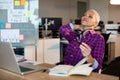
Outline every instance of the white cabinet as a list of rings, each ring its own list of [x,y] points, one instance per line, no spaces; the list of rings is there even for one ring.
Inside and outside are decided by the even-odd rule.
[[[119,57],[120,55],[120,35],[116,35],[116,37],[110,37],[108,45],[108,62],[110,62],[117,57]]]
[[[54,38],[50,39],[44,38],[46,39],[39,39],[38,45],[37,48],[37,61],[41,63],[47,63],[54,64],[58,62],[60,62],[60,39],[58,38]]]
[[[35,57],[37,53],[36,54],[36,50],[34,46],[25,46],[24,52],[25,52],[24,56],[26,57],[24,58],[30,60],[35,61],[36,58]]]

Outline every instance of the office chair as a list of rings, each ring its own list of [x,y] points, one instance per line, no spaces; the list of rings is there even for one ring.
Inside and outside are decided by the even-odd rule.
[[[106,23],[110,24],[114,24],[114,22],[113,21],[109,21]]]
[[[117,76],[119,77],[119,80],[120,80],[120,57],[116,57],[113,61],[112,60],[110,64],[108,64],[108,66],[104,69],[103,70],[101,73],[106,74]]]
[[[99,27],[100,25],[100,30],[102,33],[103,28],[104,30],[105,25],[103,21],[100,21],[98,25]]]
[[[107,42],[109,38],[111,33],[102,33],[100,34],[104,37],[105,43],[105,52],[103,60],[103,64],[102,69],[104,69],[108,64],[107,65],[108,61],[108,43]]]

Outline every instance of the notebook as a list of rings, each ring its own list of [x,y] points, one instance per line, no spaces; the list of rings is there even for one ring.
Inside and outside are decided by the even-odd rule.
[[[0,42],[0,68],[5,69],[9,71],[11,71],[22,75],[37,71],[42,70],[48,69],[46,68],[41,66],[37,66],[29,63],[22,63],[24,62],[18,63],[18,62],[16,58],[15,54],[12,47],[11,43],[7,42]]]

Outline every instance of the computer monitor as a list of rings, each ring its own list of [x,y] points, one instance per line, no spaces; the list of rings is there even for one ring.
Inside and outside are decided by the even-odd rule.
[[[39,29],[45,30],[46,28],[46,24],[47,26],[47,30],[51,30],[54,31],[59,30],[59,29],[62,24],[62,18],[53,18],[47,17],[43,17],[42,19],[41,17],[42,25],[39,26]]]

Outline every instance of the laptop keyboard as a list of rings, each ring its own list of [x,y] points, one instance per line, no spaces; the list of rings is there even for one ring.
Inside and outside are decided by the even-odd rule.
[[[19,65],[21,72],[31,71],[35,69],[33,69],[24,67]]]

